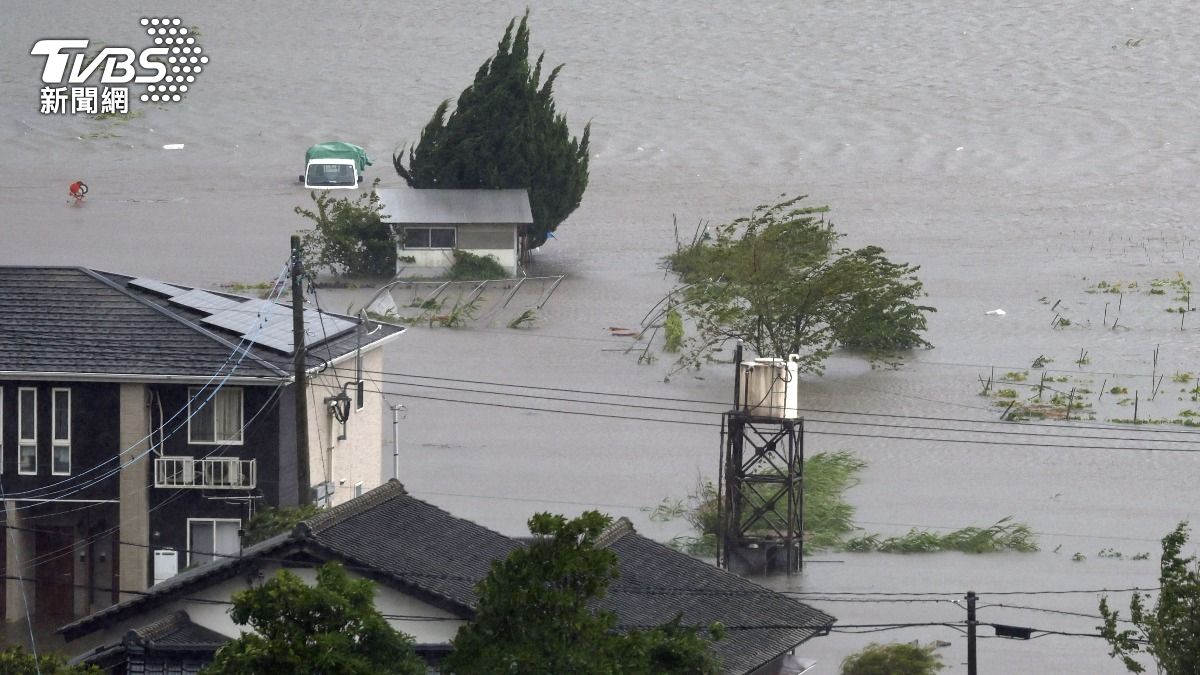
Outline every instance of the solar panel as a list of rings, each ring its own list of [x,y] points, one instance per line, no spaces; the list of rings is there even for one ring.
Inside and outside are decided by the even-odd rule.
[[[236,333],[242,338],[250,340],[256,344],[289,354],[293,353],[293,323],[290,308],[265,300],[250,300],[200,319],[203,323]],[[306,345],[313,346],[342,335],[355,328],[358,323],[305,308],[303,315]],[[213,296],[223,300],[228,300],[219,296]]]
[[[171,303],[209,314],[214,314],[221,311],[240,307],[244,302],[231,299],[202,290],[194,289],[169,298]]]
[[[172,297],[181,293],[186,289],[148,278],[137,278],[128,282],[128,286],[151,292],[168,297]]]
[[[290,319],[290,310],[267,300],[248,300],[235,307],[223,310],[202,319],[202,323],[222,328],[243,336],[256,335],[268,326],[277,323],[287,323]]]

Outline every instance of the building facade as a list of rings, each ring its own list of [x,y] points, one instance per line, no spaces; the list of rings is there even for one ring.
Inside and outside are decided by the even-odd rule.
[[[296,395],[307,396],[310,491],[332,506],[380,484],[382,403],[375,380],[383,368],[381,346],[404,331],[393,325],[364,326],[357,318],[305,309],[307,388],[298,393],[292,367],[291,308],[280,303],[79,268],[0,267],[0,531],[4,619],[53,626],[94,612],[193,566],[240,551],[240,530],[257,509],[299,502]]]

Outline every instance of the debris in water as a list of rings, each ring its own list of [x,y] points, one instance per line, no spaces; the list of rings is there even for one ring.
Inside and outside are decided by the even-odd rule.
[[[996,309],[990,310],[985,312],[986,315],[1001,316],[1007,315],[1003,309]]]

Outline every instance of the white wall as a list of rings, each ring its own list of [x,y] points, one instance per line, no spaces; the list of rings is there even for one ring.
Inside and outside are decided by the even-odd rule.
[[[342,362],[334,369],[310,379],[308,403],[310,462],[310,477],[313,484],[329,481],[334,485],[333,506],[352,498],[355,484],[361,481],[365,493],[382,483],[382,417],[384,408],[379,380],[383,365],[383,350],[377,348],[363,353],[364,379],[369,380],[365,387],[363,410],[356,409],[355,364],[353,358]],[[351,398],[350,414],[345,428],[346,440],[336,440],[343,429],[330,412],[324,399],[337,395],[348,382],[346,392]]]
[[[264,567],[264,576],[260,579],[248,579],[244,576],[226,580],[187,594],[187,599],[174,600],[147,612],[126,618],[115,625],[69,643],[66,651],[78,655],[101,645],[110,645],[121,640],[128,631],[145,625],[180,610],[186,611],[192,622],[231,638],[237,637],[245,628],[234,623],[229,615],[230,604],[226,604],[235,592],[260,584],[273,576],[281,567],[275,563],[267,563]],[[447,644],[465,621],[448,612],[376,582],[375,608],[382,614],[442,618],[446,621],[388,619],[390,626],[413,637],[417,644]],[[293,568],[289,570],[310,584],[315,585],[316,570],[308,568]],[[362,577],[351,570],[350,575],[355,578]]]

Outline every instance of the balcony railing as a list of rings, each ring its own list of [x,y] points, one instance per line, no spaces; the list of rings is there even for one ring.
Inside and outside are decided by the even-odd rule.
[[[256,487],[256,461],[222,457],[201,459],[189,457],[163,457],[155,459],[155,487],[164,488],[239,489],[247,489]]]

